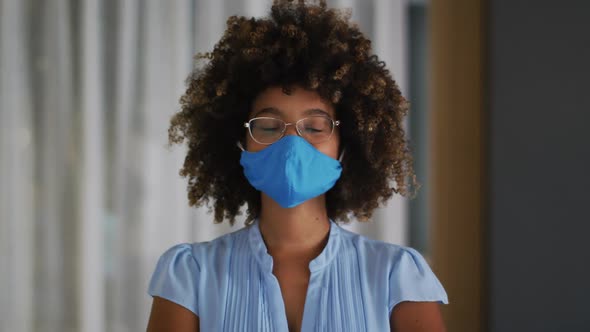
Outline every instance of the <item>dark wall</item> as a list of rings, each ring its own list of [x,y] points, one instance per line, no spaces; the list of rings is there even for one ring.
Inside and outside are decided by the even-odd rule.
[[[489,63],[490,169],[490,308],[490,331],[590,331],[590,1],[557,1],[489,0],[489,29],[488,59]]]

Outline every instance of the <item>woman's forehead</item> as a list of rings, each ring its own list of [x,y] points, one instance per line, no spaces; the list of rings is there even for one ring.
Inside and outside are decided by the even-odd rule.
[[[296,87],[291,89],[287,95],[281,87],[271,87],[262,91],[255,99],[250,113],[250,117],[265,115],[273,115],[279,117],[298,117],[314,115],[326,115],[334,118],[334,108],[330,103],[321,98],[317,92]]]
[[[255,117],[272,115],[283,118],[293,114],[305,116],[311,116],[318,115],[331,117],[333,116],[328,110],[319,108],[312,108],[304,110],[290,111],[286,111],[273,107],[268,107],[257,110],[252,111],[252,117]]]

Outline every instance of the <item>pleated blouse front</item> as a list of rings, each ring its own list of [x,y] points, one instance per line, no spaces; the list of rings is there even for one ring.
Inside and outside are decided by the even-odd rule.
[[[208,242],[176,245],[168,250],[160,257],[150,282],[148,293],[176,303],[192,311],[199,317],[201,331],[288,331],[285,309],[279,282],[272,272],[274,260],[268,253],[256,221],[251,225]],[[309,263],[310,277],[305,303],[301,331],[389,331],[389,317],[394,306],[403,301],[434,301],[448,304],[446,292],[421,255],[414,249],[374,240],[343,229],[331,220],[328,241],[321,254]]]

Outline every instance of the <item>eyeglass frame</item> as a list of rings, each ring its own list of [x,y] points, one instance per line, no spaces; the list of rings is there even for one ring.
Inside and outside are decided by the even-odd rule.
[[[299,130],[298,125],[301,121],[314,117],[322,117],[327,119],[332,122],[332,130],[328,138],[323,141],[315,143],[316,144],[325,142],[329,140],[332,136],[336,127],[340,126],[340,120],[335,120],[328,116],[322,115],[312,115],[300,119],[295,122],[288,123],[281,119],[270,117],[256,117],[249,120],[243,124],[245,128],[248,128],[248,132],[250,136],[256,143],[264,145],[269,145],[273,144],[282,138],[283,138],[287,130],[287,126],[291,125],[295,125],[296,133],[297,131],[298,136],[305,138]],[[250,123],[254,120],[258,119],[269,119],[281,121],[285,124],[284,128],[279,137],[274,141],[270,143],[262,143],[255,139],[251,129]]]

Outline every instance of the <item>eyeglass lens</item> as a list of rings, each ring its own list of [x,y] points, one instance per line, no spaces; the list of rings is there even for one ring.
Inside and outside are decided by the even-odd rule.
[[[334,125],[333,121],[329,118],[322,116],[313,116],[302,119],[296,123],[298,133],[309,142],[313,144],[319,143],[328,140],[333,133]],[[286,123],[280,119],[268,118],[256,118],[251,120],[249,128],[253,139],[262,144],[269,144],[273,143],[281,138],[286,130]]]

